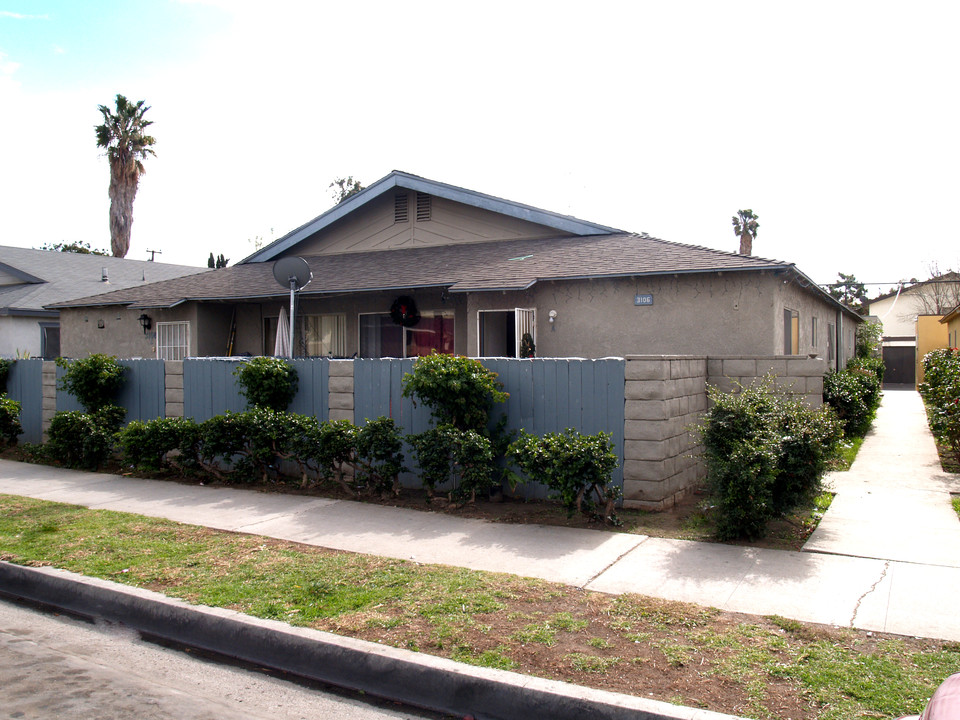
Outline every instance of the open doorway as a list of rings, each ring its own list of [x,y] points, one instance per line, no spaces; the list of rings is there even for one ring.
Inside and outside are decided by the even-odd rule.
[[[479,344],[479,356],[484,357],[521,357],[521,347],[524,335],[528,333],[535,344],[536,339],[535,320],[535,309],[515,308],[511,310],[483,310],[478,312]]]

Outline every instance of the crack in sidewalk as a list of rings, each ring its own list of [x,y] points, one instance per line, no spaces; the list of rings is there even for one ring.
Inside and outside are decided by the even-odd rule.
[[[868,595],[874,592],[887,575],[892,561],[887,560],[884,564],[882,572],[878,580],[860,596],[856,603],[849,623],[850,627],[854,627],[857,615],[858,615],[861,605]]]
[[[651,538],[648,536],[644,536],[643,539],[622,553],[591,577],[583,584],[579,588],[585,591],[589,586],[612,567]]]

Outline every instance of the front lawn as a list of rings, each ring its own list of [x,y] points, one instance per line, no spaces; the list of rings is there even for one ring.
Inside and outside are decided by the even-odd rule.
[[[888,717],[918,712],[943,678],[960,668],[960,645],[802,623],[782,618],[749,616],[633,595],[611,596],[531,579],[345,553],[256,536],[218,531],[135,515],[0,495],[0,559],[26,565],[48,565],[145,588],[188,600],[481,665],[750,717],[794,719]]]

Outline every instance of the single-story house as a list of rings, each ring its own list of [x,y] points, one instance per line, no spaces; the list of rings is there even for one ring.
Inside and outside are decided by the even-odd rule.
[[[32,357],[55,358],[60,355],[60,314],[58,309],[46,307],[52,304],[80,297],[88,297],[122,288],[131,288],[196,273],[205,272],[204,268],[89,254],[0,246],[0,357]]]
[[[940,335],[937,331],[936,319],[953,308],[960,297],[960,275],[954,272],[948,272],[924,281],[898,288],[867,303],[868,312],[882,324],[882,352],[886,367],[885,383],[914,384],[918,378],[917,369],[925,351],[933,347],[942,347]],[[929,337],[919,339],[922,329]],[[920,318],[934,318],[925,324]]]
[[[594,223],[396,171],[229,268],[50,305],[61,312],[63,354],[80,357],[95,351],[176,360],[184,357],[275,353],[289,298],[287,283],[274,279],[275,264],[287,257],[303,257],[313,277],[296,295],[295,356],[365,357],[412,357],[438,351],[474,356],[523,356],[532,342],[537,356],[594,358],[632,354],[753,355],[819,355],[835,367],[853,355],[855,327],[863,319],[832,298],[791,263],[675,243]],[[141,332],[135,318],[144,318],[150,327]]]

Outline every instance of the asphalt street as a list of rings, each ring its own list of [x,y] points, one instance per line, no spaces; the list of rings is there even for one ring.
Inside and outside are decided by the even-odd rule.
[[[404,720],[437,719],[443,716],[382,706],[320,688],[282,680],[254,670],[213,661],[143,641],[135,631],[101,623],[93,625],[65,616],[45,613],[26,606],[0,601],[0,685],[3,689],[0,717],[30,720],[93,718],[100,720],[336,720]]]

